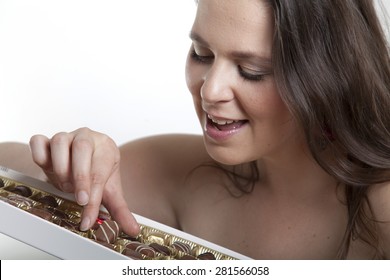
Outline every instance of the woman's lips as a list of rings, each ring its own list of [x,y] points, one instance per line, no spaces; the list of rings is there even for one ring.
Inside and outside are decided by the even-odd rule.
[[[211,125],[215,126],[218,130],[223,131],[227,131],[236,129],[246,122],[245,120],[237,120],[221,119],[215,118],[209,115],[207,117],[209,123],[211,120]]]
[[[217,118],[210,115],[207,115],[207,120],[205,126],[205,132],[206,132],[208,136],[217,140],[223,140],[227,138],[240,130],[240,128],[248,122],[247,120],[236,120]]]

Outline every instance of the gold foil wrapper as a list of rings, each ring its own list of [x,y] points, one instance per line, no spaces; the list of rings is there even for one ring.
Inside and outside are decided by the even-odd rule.
[[[73,201],[62,198],[41,190],[32,186],[28,186],[4,177],[0,176],[0,199],[16,207],[36,215],[44,213],[41,218],[47,220],[84,238],[92,240],[101,246],[104,246],[117,252],[125,255],[132,259],[155,260],[199,259],[202,254],[209,255],[208,259],[227,260],[232,260],[234,258],[181,237],[169,234],[157,228],[151,227],[146,225],[140,224],[141,233],[135,237],[131,237],[121,232],[113,243],[108,243],[95,240],[95,232],[101,223],[105,220],[110,220],[111,216],[105,212],[100,212],[97,220],[94,226],[89,230],[85,232],[80,231],[79,228],[83,208]],[[14,188],[18,186],[23,186],[31,190],[31,194],[27,197],[17,193]],[[126,248],[130,243],[135,241],[143,245],[149,251],[145,251],[141,247],[132,249]],[[176,248],[172,245],[176,242],[189,246],[189,251],[184,252],[178,247]],[[151,250],[155,253],[152,256]]]

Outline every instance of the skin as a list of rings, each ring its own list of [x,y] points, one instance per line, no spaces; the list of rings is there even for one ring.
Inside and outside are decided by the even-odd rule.
[[[47,178],[65,191],[74,192],[78,202],[85,207],[82,225],[86,230],[96,218],[101,201],[128,234],[138,234],[138,227],[131,214],[133,212],[167,224],[257,259],[335,259],[347,222],[347,210],[342,201],[342,186],[337,187],[337,182],[316,164],[309,152],[300,128],[279,96],[274,81],[270,60],[272,49],[273,20],[269,8],[257,0],[233,1],[201,0],[198,4],[198,11],[190,34],[193,41],[187,60],[186,71],[187,84],[193,98],[195,108],[205,135],[174,135],[154,136],[130,142],[118,148],[109,136],[84,128],[68,133],[58,133],[51,138],[41,135],[32,136],[30,143],[32,160],[23,145],[3,144],[0,149],[9,152],[0,163],[42,179]],[[214,161],[224,164],[228,169],[233,165],[257,161],[261,177],[251,194],[233,197],[228,190],[235,189],[222,173],[213,167],[198,167],[205,163]],[[372,187],[370,195],[374,214],[382,220],[390,221],[390,184]],[[352,243],[349,258],[371,258],[374,251],[358,240]],[[390,227],[388,222],[380,225],[381,248],[390,255]],[[221,133],[216,129],[208,115],[217,122],[239,121],[234,129]],[[33,160],[42,170],[30,164],[21,165],[12,158],[15,152],[20,152],[26,163]]]

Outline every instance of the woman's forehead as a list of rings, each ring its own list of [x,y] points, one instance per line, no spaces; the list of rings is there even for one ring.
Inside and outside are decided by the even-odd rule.
[[[210,44],[214,43],[223,45],[230,46],[238,51],[258,51],[259,47],[263,48],[266,55],[271,52],[270,48],[273,36],[273,14],[270,7],[260,0],[203,0],[199,0],[198,8],[194,24],[191,32],[200,35],[204,40]],[[245,49],[239,49],[244,47],[245,44]]]

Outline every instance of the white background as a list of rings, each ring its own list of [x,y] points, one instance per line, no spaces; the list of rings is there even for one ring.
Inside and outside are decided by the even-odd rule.
[[[69,131],[84,126],[109,134],[118,144],[147,135],[165,133],[201,133],[200,129],[185,82],[184,71],[185,61],[190,42],[188,37],[196,7],[193,0],[0,0],[0,142],[7,141],[28,142],[31,135],[38,133],[50,136],[59,131]],[[0,258],[46,258],[50,257],[0,234]],[[390,0],[383,0],[384,5],[390,11]]]
[[[1,118],[0,141],[16,141],[27,142],[32,134],[41,133],[49,136],[58,131],[69,131],[79,127],[86,126],[108,134],[119,144],[131,139],[147,135],[171,132],[201,133],[192,104],[192,100],[185,83],[184,71],[186,56],[190,45],[189,34],[196,9],[195,0],[144,0],[140,1],[116,0],[0,0],[0,110]]]
[[[190,43],[188,36],[196,9],[195,0],[14,0],[0,0],[0,141],[12,141],[27,142],[32,134],[41,133],[50,136],[59,131],[69,131],[84,126],[109,134],[119,145],[131,139],[153,134],[182,132],[187,133],[202,133],[192,106],[192,99],[185,85],[184,69],[186,56]],[[390,7],[390,0],[383,0],[384,5]]]

